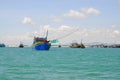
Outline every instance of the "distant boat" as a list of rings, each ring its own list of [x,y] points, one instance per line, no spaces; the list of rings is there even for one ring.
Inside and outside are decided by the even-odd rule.
[[[85,48],[85,46],[81,41],[80,48]]]
[[[59,48],[61,48],[61,45],[58,45]]]
[[[50,41],[47,40],[48,32],[48,30],[46,33],[46,37],[45,38],[43,37],[34,37],[33,45],[32,45],[35,50],[49,50],[51,46],[51,45]]]
[[[81,42],[81,44],[79,44],[76,42],[72,43],[71,43],[70,47],[73,48],[85,48],[84,44]]]
[[[23,48],[25,46],[21,43],[20,42],[19,48]]]
[[[0,43],[0,47],[5,47],[5,44],[4,43]]]

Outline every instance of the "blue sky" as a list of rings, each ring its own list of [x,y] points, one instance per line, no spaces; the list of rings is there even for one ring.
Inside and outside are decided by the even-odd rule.
[[[31,43],[32,43],[32,37],[28,37],[34,34],[35,36],[34,32],[41,33],[42,35],[43,31],[39,29],[47,29],[44,27],[50,28],[51,32],[51,34],[49,38],[52,39],[53,36],[57,38],[58,36],[53,34],[52,33],[52,32],[56,34],[61,30],[58,30],[62,28],[61,34],[59,36],[64,36],[63,31],[67,29],[68,30],[69,29],[68,33],[67,31],[66,34],[72,32],[69,30],[77,29],[79,28],[78,35],[77,32],[74,34],[72,35],[76,37],[75,39],[76,40],[79,42],[82,39],[80,38],[78,39],[77,37],[82,37],[79,34],[85,33],[82,35],[86,34],[86,36],[81,38],[85,38],[84,42],[96,42],[97,39],[98,41],[99,42],[120,43],[120,17],[120,0],[18,0],[0,0],[0,38],[1,38],[0,42],[3,42],[7,44],[14,44],[14,42],[15,40],[17,45],[20,41],[26,44]],[[64,39],[60,39],[61,43],[64,42],[69,39],[69,43],[70,42],[74,39],[70,38],[71,36],[67,37],[69,38]],[[97,35],[101,37],[98,39]],[[100,36],[102,32],[103,36]],[[107,35],[107,39],[106,37]]]

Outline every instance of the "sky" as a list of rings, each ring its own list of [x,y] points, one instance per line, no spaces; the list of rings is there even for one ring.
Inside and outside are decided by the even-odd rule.
[[[18,45],[22,42],[26,45],[31,45],[33,41],[34,36],[37,36],[44,37],[45,35],[46,30],[48,30],[48,38],[49,40],[58,39],[60,44],[68,44],[75,41],[79,43],[82,40],[83,43],[93,43],[97,42],[102,43],[115,43],[120,44],[120,0],[0,0],[0,43],[4,43],[8,45]]]

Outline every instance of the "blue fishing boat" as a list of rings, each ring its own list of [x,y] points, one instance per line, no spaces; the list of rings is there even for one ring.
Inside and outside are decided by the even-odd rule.
[[[48,32],[47,30],[46,35],[45,39],[44,37],[34,37],[33,46],[34,49],[37,50],[49,50],[51,46],[51,45],[50,41],[47,40]]]

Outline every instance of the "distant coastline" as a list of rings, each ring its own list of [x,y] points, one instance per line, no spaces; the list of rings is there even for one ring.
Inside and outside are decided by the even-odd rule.
[[[120,48],[120,44],[116,44],[106,43],[84,43],[85,47],[88,48]],[[18,45],[10,45],[2,43],[0,43],[0,47],[18,47]],[[61,44],[60,46],[63,47],[69,47],[71,45],[69,44]],[[51,45],[51,47],[59,47],[59,45],[60,44],[53,44],[55,45]],[[24,45],[24,47],[31,47],[31,45]]]

